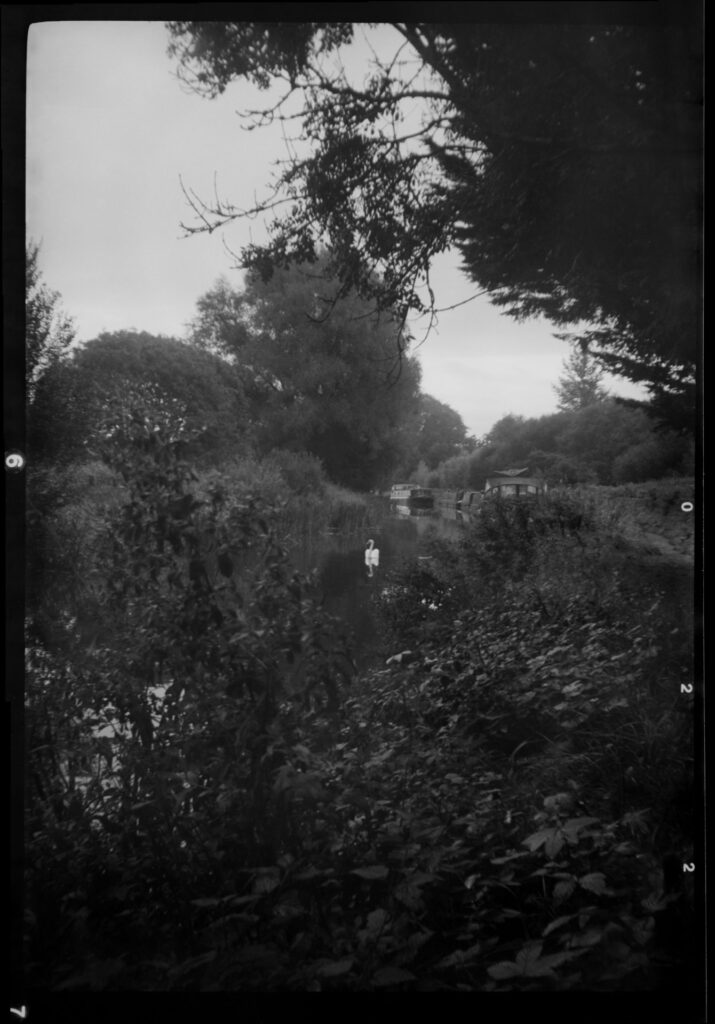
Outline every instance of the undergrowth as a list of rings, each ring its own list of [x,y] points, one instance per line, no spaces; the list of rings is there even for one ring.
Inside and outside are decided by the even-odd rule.
[[[680,566],[643,566],[575,498],[489,503],[458,547],[435,542],[425,558],[393,575],[380,594],[385,665],[357,678],[338,623],[323,614],[313,579],[293,572],[261,502],[229,500],[218,486],[207,498],[197,497],[177,439],[151,406],[138,400],[135,416],[107,430],[106,462],[123,478],[130,499],[113,513],[109,535],[95,545],[95,577],[107,581],[93,633],[82,631],[76,595],[55,615],[62,643],[29,631],[26,956],[28,985],[55,990],[343,991],[656,990],[693,985],[694,941],[692,753],[690,574]]]

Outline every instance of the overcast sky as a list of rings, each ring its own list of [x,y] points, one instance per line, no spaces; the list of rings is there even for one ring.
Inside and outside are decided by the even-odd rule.
[[[266,99],[244,83],[234,83],[221,97],[209,101],[183,89],[166,51],[169,36],[162,22],[83,21],[37,23],[30,28],[28,47],[27,120],[27,237],[41,243],[40,265],[46,285],[61,293],[64,310],[74,318],[82,341],[102,332],[129,328],[182,337],[198,300],[223,274],[238,288],[242,279],[225,247],[238,251],[249,239],[247,224],[239,223],[212,235],[185,237],[179,224],[192,220],[179,179],[201,196],[211,197],[216,181],[220,195],[240,206],[265,193],[273,162],[286,154],[280,130],[242,131],[236,112]],[[439,326],[417,350],[423,373],[422,389],[459,412],[469,432],[481,437],[506,413],[539,416],[556,411],[553,388],[569,350],[544,320],[518,325],[481,298],[439,316]],[[440,307],[467,299],[476,289],[460,271],[457,255],[442,257],[431,278]],[[615,394],[644,397],[633,385],[610,378],[605,382]],[[421,339],[424,327],[415,322],[412,332]],[[367,50],[357,50],[357,63],[367,59]],[[254,238],[261,238],[260,225],[254,226]]]

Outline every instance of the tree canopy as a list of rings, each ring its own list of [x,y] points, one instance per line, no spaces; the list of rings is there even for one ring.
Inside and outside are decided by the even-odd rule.
[[[615,459],[631,446],[652,439],[654,435],[653,425],[643,410],[625,407],[611,398],[602,401],[536,418],[526,418],[509,415],[498,421],[487,436],[487,444],[480,451],[480,465],[489,472],[510,466],[525,466],[542,471],[551,482],[612,482],[612,465]]]
[[[421,396],[415,432],[415,459],[424,462],[428,469],[434,469],[441,462],[461,452],[470,445],[465,425],[460,415],[448,405],[427,394]]]
[[[418,362],[406,355],[410,340],[402,334],[402,353],[395,353],[394,338],[399,326],[388,312],[379,313],[355,293],[344,294],[332,273],[329,257],[323,252],[314,263],[279,269],[268,281],[255,272],[249,273],[243,290],[234,290],[222,280],[197,301],[197,314],[190,328],[190,340],[229,359],[249,398],[253,433],[260,452],[266,453],[276,448],[306,451],[318,457],[333,481],[357,488],[368,488],[385,482],[409,440],[408,424],[418,400],[420,375]]]
[[[505,312],[517,318],[541,314],[582,342],[608,370],[644,384],[655,394],[692,400],[699,334],[700,59],[698,29],[686,18],[664,16],[659,24],[491,24],[391,23],[393,48],[377,55],[357,85],[335,56],[355,35],[351,24],[303,23],[290,33],[282,23],[170,22],[171,54],[178,59],[182,77],[205,95],[217,95],[235,78],[246,77],[263,88],[275,83],[285,88],[284,101],[253,113],[254,124],[297,117],[310,151],[296,150],[278,169],[273,192],[248,210],[220,200],[210,205],[194,199],[198,219],[188,230],[206,230],[261,211],[275,214],[268,243],[244,247],[239,262],[267,278],[275,267],[314,259],[319,246],[327,243],[336,256],[342,282],[402,313],[436,308],[428,273],[434,256],[454,246],[461,252],[466,273]]]
[[[29,436],[36,454],[40,458],[69,460],[83,456],[87,445],[91,447],[100,423],[112,408],[121,406],[129,386],[140,385],[154,387],[184,411],[187,428],[199,435],[191,447],[192,453],[210,461],[241,450],[245,446],[248,424],[246,404],[236,372],[223,359],[173,338],[153,336],[145,332],[119,331],[102,334],[75,351],[71,359],[58,364],[46,373],[40,382],[29,425]]]

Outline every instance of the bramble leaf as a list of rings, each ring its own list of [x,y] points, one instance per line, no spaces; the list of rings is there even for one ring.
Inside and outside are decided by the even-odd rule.
[[[554,886],[553,897],[556,902],[563,902],[569,898],[572,895],[576,888],[576,880],[566,880],[564,881],[560,881]]]
[[[355,962],[354,956],[326,964],[320,967],[317,972],[322,978],[332,978],[339,977],[349,972],[352,968]]]
[[[545,829],[532,834],[532,835],[523,840],[523,845],[527,846],[531,852],[534,852],[542,846],[553,833],[554,829]]]
[[[593,872],[585,875],[578,879],[578,884],[584,889],[595,894],[600,895],[607,891],[606,876],[601,872]]]
[[[350,873],[368,881],[380,881],[386,879],[389,873],[389,868],[384,865],[372,865],[352,870]]]
[[[415,975],[404,969],[392,966],[387,966],[378,970],[372,977],[371,982],[377,987],[385,987],[390,985],[394,985],[416,980]]]

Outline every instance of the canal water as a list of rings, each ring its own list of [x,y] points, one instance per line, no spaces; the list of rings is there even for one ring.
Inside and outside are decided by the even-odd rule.
[[[456,539],[462,531],[462,525],[456,518],[449,518],[445,515],[415,516],[397,514],[387,511],[370,530],[353,533],[325,534],[311,540],[291,554],[298,570],[305,572],[317,570],[326,610],[348,624],[354,636],[356,661],[360,669],[374,663],[377,656],[377,611],[374,600],[375,593],[385,587],[387,574],[403,562],[419,556],[425,539],[431,536],[447,539]],[[366,565],[365,550],[370,538],[379,553],[379,564]]]

